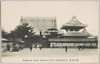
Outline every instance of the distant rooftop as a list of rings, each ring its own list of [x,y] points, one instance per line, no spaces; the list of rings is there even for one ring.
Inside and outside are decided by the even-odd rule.
[[[89,33],[88,32],[85,28],[84,28],[82,32],[82,33],[86,34],[90,36],[93,36]]]

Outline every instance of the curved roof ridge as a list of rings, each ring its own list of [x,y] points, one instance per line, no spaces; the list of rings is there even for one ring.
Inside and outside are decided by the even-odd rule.
[[[73,16],[69,22],[66,23],[68,24],[72,24],[74,22],[75,23],[76,22],[76,24],[84,24],[82,23],[78,20],[77,20],[76,16]],[[74,21],[75,19],[76,21]]]
[[[22,19],[56,19],[56,17],[25,17],[21,16]]]

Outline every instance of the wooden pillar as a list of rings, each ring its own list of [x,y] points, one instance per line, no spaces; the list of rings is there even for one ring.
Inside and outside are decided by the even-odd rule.
[[[75,48],[75,44],[74,42],[74,46]]]
[[[62,49],[63,47],[63,41],[62,43]]]
[[[86,43],[85,41],[85,45],[86,47]]]
[[[69,44],[68,42],[68,46],[69,48]]]
[[[93,46],[91,44],[90,42],[90,46]]]
[[[98,42],[96,42],[96,47],[98,47]]]
[[[57,47],[57,41],[56,43],[56,49]]]

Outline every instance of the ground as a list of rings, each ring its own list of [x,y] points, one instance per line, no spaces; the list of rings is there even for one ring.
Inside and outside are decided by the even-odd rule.
[[[32,63],[37,62],[37,63],[40,62],[55,62],[53,63],[58,62],[56,63],[62,62],[67,63],[65,62],[69,62],[73,63],[71,62],[76,63],[83,62],[88,63],[86,62],[91,63],[93,63],[91,62],[96,63],[98,62],[98,49],[87,49],[79,51],[76,47],[76,49],[68,49],[66,53],[64,48],[45,48],[44,50],[44,47],[41,51],[39,48],[33,48],[31,52],[29,48],[24,48],[24,49],[17,52],[2,52],[2,62],[26,62],[24,63],[29,62],[34,62]],[[12,60],[14,61],[11,61]]]

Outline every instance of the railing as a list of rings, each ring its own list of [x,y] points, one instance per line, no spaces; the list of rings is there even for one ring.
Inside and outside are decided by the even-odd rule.
[[[97,41],[97,39],[91,38],[78,38],[80,39],[76,38],[78,39],[74,38],[76,39],[70,38],[72,39],[66,38],[51,38],[47,40],[52,41]]]

